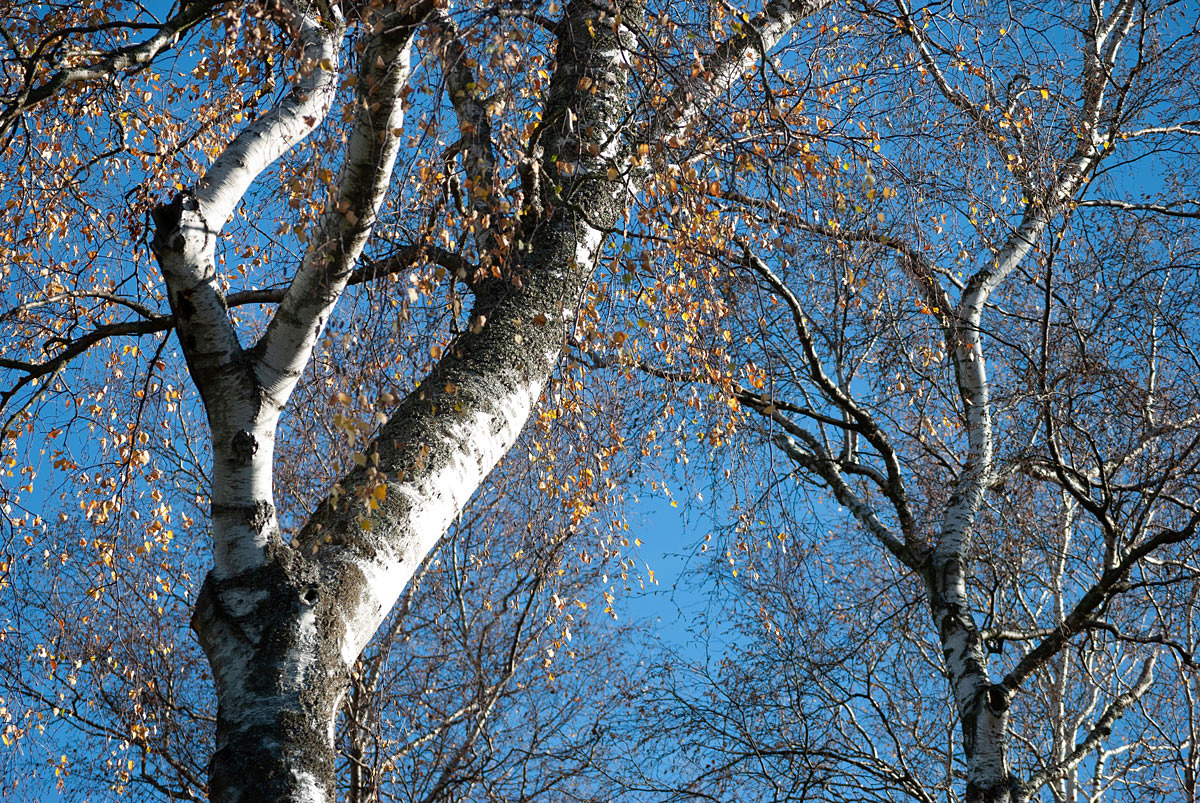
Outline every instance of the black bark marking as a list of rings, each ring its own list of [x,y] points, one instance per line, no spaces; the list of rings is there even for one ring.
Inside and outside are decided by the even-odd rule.
[[[258,441],[252,433],[246,430],[239,430],[233,437],[231,441],[231,449],[233,457],[238,460],[241,464],[246,465],[250,464],[258,450],[259,446]]]
[[[155,226],[155,236],[152,242],[153,249],[157,252],[165,247],[169,248],[177,244],[173,241],[179,234],[179,226],[184,206],[184,193],[179,193],[168,203],[154,207],[151,211],[151,216]]]
[[[178,317],[183,320],[188,320],[196,313],[196,308],[191,299],[192,292],[187,290],[182,290],[175,295],[175,312]]]
[[[1009,698],[1006,688],[1001,684],[992,684],[987,688],[986,695],[987,704],[990,711],[997,715],[1004,713],[1009,708]]]
[[[262,500],[250,505],[225,505],[211,504],[210,509],[213,518],[224,517],[239,519],[260,534],[266,530],[274,518],[275,510],[272,504]]]
[[[249,525],[255,529],[255,531],[261,534],[268,526],[274,517],[275,510],[271,504],[261,500],[256,502],[248,518]]]

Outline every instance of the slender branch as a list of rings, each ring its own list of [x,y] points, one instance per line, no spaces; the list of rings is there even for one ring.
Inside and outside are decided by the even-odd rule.
[[[1164,546],[1184,541],[1193,536],[1200,525],[1200,513],[1196,513],[1184,527],[1176,530],[1163,530],[1130,550],[1116,566],[1105,571],[1080,599],[1071,611],[1057,627],[1031,651],[1025,655],[1003,680],[1003,685],[1011,691],[1018,689],[1027,677],[1039,669],[1053,656],[1058,653],[1072,636],[1086,629],[1094,614],[1109,598],[1128,589],[1127,575],[1142,559]]]
[[[10,388],[0,393],[0,411],[27,383],[61,370],[69,363],[100,343],[115,337],[138,337],[171,331],[176,325],[176,315],[159,313],[127,300],[116,297],[107,300],[137,309],[146,320],[99,325],[91,331],[64,343],[62,351],[50,358],[39,363],[0,357],[0,367],[25,374]],[[363,284],[378,280],[424,261],[440,265],[453,275],[471,275],[476,267],[457,254],[438,247],[426,245],[408,245],[355,270],[347,281],[347,286]],[[226,306],[233,307],[254,304],[276,304],[282,301],[286,291],[282,288],[234,291],[225,298]]]
[[[322,328],[341,295],[370,236],[387,193],[399,151],[405,99],[409,89],[411,41],[417,25],[430,11],[433,0],[423,1],[381,20],[362,53],[358,82],[358,113],[347,145],[346,158],[318,226],[318,234],[312,240],[270,324],[257,345],[256,378],[267,395],[282,408],[303,371]]]
[[[1099,207],[1115,209],[1126,211],[1144,211],[1171,217],[1188,218],[1200,218],[1200,199],[1183,199],[1165,203],[1131,202],[1112,199],[1093,199],[1076,202],[1077,207]]]
[[[1138,701],[1149,689],[1153,682],[1156,656],[1152,656],[1144,662],[1138,678],[1129,690],[1119,695],[1108,705],[1103,713],[1088,733],[1065,758],[1046,767],[1030,776],[1026,786],[1026,791],[1030,796],[1043,786],[1063,778],[1076,767],[1090,754],[1099,748],[1104,739],[1111,735],[1115,724],[1129,707]]]
[[[55,95],[72,84],[96,80],[127,71],[143,69],[158,56],[173,47],[187,31],[212,18],[225,4],[224,0],[195,0],[179,4],[177,13],[158,26],[116,21],[94,26],[65,28],[45,37],[25,59],[24,86],[7,100],[0,114],[0,143],[7,142],[24,113]],[[90,33],[119,27],[131,28],[156,27],[157,32],[142,42],[101,53],[88,63],[71,67],[60,67],[40,84],[34,84],[43,52],[58,40],[73,33]]]
[[[965,113],[984,133],[1001,154],[1007,164],[1013,167],[1015,176],[1027,191],[1031,189],[1030,179],[1018,152],[1010,144],[1003,130],[992,120],[961,90],[951,85],[930,50],[931,43],[922,25],[912,19],[912,12],[906,0],[897,0],[896,4],[901,16],[898,21],[915,44],[923,66],[932,77],[941,94],[961,111]]]
[[[700,62],[694,76],[682,82],[671,92],[661,110],[650,123],[647,140],[651,147],[677,144],[677,138],[685,133],[694,120],[735,84],[743,74],[780,42],[795,25],[805,18],[831,5],[831,0],[770,0],[762,12],[743,23],[739,32],[721,44]]]
[[[778,436],[775,441],[777,446],[798,465],[822,478],[830,488],[838,502],[849,509],[852,514],[874,538],[906,566],[920,574],[924,569],[924,552],[900,540],[879,518],[877,514],[846,482],[838,465],[809,432],[800,428],[782,416],[774,415],[773,419],[780,423],[788,434]]]
[[[1154,126],[1121,133],[1121,139],[1130,139],[1145,136],[1179,133],[1190,136],[1200,136],[1200,119],[1181,120],[1173,125],[1163,126]]]
[[[30,311],[34,309],[77,299],[90,298],[97,299],[129,308],[142,317],[148,319],[156,317],[157,313],[139,302],[109,292],[92,290],[90,291],[73,291],[61,293],[42,299],[22,304],[0,314],[0,322],[12,319],[21,313]]]
[[[743,243],[747,265],[767,282],[773,291],[784,301],[792,315],[794,326],[808,366],[809,375],[823,395],[854,422],[856,428],[879,453],[885,464],[888,478],[887,494],[895,509],[906,543],[910,549],[918,549],[919,543],[915,520],[907,496],[897,455],[887,438],[873,417],[863,409],[825,373],[821,359],[816,350],[815,341],[808,328],[804,311],[798,299],[788,286],[775,274],[767,264],[750,250],[748,244]]]

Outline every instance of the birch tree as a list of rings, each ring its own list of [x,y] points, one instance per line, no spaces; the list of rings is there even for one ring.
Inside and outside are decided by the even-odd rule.
[[[330,800],[335,792],[335,724],[357,660],[420,565],[524,427],[581,316],[606,241],[622,224],[643,185],[694,132],[702,112],[741,80],[798,23],[824,2],[771,2],[749,14],[696,7],[726,20],[704,50],[638,2],[441,7],[433,3],[180,4],[159,18],[142,7],[23,6],[7,28],[1,140],[6,160],[4,411],[6,460],[29,481],[4,493],[9,526],[26,531],[31,547],[47,530],[33,482],[39,466],[16,458],[53,437],[96,439],[118,459],[114,475],[90,477],[70,442],[53,457],[59,470],[77,472],[91,485],[82,507],[90,522],[114,528],[142,519],[123,494],[131,488],[151,496],[164,473],[152,459],[143,415],[148,398],[176,405],[183,391],[163,376],[177,347],[206,412],[208,453],[193,454],[209,543],[191,623],[211,667],[218,707],[207,791],[212,800]],[[351,468],[325,489],[293,474],[314,496],[282,513],[275,456],[306,432],[286,429],[290,404],[354,284],[376,286],[400,322],[439,280],[448,299],[427,370],[411,362],[408,391],[380,393],[375,424],[337,414],[336,423],[356,445]],[[133,393],[134,420],[103,403],[133,361],[146,359],[147,380]],[[100,575],[117,573],[110,541],[83,538]],[[155,352],[130,342],[83,370],[100,345],[121,337],[150,338]],[[162,503],[145,549],[171,538],[169,505]],[[415,74],[435,75],[440,94],[422,102],[413,92]],[[79,413],[62,428],[46,429],[60,401]],[[195,446],[154,433],[162,448],[195,453]],[[355,403],[354,388],[329,395],[334,405]],[[421,220],[402,217],[406,203],[421,210]],[[449,115],[454,137],[437,127]]]
[[[1195,576],[1197,393],[1195,381],[1196,243],[1195,9],[1167,4],[1102,3],[964,8],[863,3],[836,19],[843,56],[829,76],[810,76],[807,108],[785,103],[795,78],[782,72],[764,92],[759,151],[745,153],[743,182],[696,183],[705,209],[720,210],[726,248],[686,230],[662,250],[709,266],[709,313],[667,361],[646,350],[625,364],[674,383],[689,403],[717,402],[688,453],[724,448],[730,439],[726,401],[742,408],[778,461],[763,471],[764,452],[742,442],[746,460],[724,469],[728,489],[755,478],[734,500],[740,512],[716,554],[758,634],[741,656],[697,670],[713,678],[708,695],[667,695],[667,708],[711,735],[685,757],[699,791],[717,796],[995,801],[1167,798],[1189,761],[1190,730],[1168,700],[1186,698],[1194,671],[1189,594]],[[818,114],[822,138],[805,135]]]

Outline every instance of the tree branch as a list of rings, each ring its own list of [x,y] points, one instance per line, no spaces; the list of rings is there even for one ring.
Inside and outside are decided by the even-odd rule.
[[[264,392],[280,407],[285,404],[301,374],[319,334],[346,285],[376,223],[378,212],[387,194],[398,152],[410,71],[410,48],[416,26],[432,8],[432,0],[425,0],[379,21],[361,56],[358,80],[357,114],[335,190],[331,192],[317,230],[270,324],[255,348],[257,356],[255,375]]]
[[[24,113],[72,84],[95,80],[126,71],[143,69],[159,55],[173,47],[184,33],[211,18],[225,5],[224,0],[195,0],[179,4],[179,12],[160,25],[154,26],[120,21],[94,26],[66,28],[55,32],[41,40],[31,53],[23,58],[25,65],[22,88],[6,101],[0,115],[0,143],[6,143]],[[72,33],[90,33],[116,27],[157,27],[157,32],[145,41],[99,54],[89,63],[71,67],[59,67],[39,85],[34,83],[43,54],[57,41]]]
[[[1077,207],[1099,207],[1115,209],[1126,211],[1144,211],[1171,217],[1188,218],[1200,218],[1200,199],[1183,199],[1171,202],[1160,203],[1140,202],[1130,202],[1112,199],[1093,199],[1076,202]]]
[[[343,27],[338,20],[332,27],[287,6],[298,31],[307,70],[274,107],[248,125],[223,151],[193,189],[180,191],[172,201],[151,210],[156,230],[151,245],[161,267],[179,336],[192,378],[207,402],[215,394],[238,395],[236,384],[246,380],[241,369],[229,370],[242,358],[243,350],[229,316],[214,260],[217,239],[227,219],[257,176],[275,160],[309,134],[326,114],[337,91],[336,60]]]
[[[495,179],[495,165],[489,112],[479,84],[469,65],[468,57],[457,25],[445,11],[436,8],[430,15],[430,27],[441,41],[443,71],[447,94],[456,113],[466,178],[467,193],[476,214],[482,216],[491,213]],[[480,252],[486,254],[492,243],[480,242]],[[483,226],[479,228],[485,238],[491,226]]]
[[[0,391],[0,411],[30,381],[52,374],[100,343],[115,337],[139,337],[174,330],[176,323],[175,315],[159,313],[135,302],[105,293],[65,294],[60,298],[84,296],[102,298],[107,301],[134,309],[144,316],[144,320],[101,325],[77,338],[66,341],[55,341],[62,344],[63,350],[51,358],[40,362],[31,362],[0,357],[0,367],[25,374],[8,390]],[[425,261],[440,265],[453,276],[471,275],[477,267],[457,254],[435,246],[423,245],[408,245],[356,269],[346,282],[347,286],[369,283]],[[287,292],[281,288],[233,291],[224,299],[228,308],[254,304],[278,304]]]
[[[209,168],[194,190],[200,213],[213,233],[217,235],[258,174],[309,135],[326,116],[337,93],[339,46],[343,25],[341,20],[335,20],[332,29],[320,20],[297,11],[293,13],[292,22],[297,28],[302,48],[301,77],[274,107],[251,122],[222,152]]]
[[[1063,759],[1042,769],[1030,776],[1025,789],[1031,799],[1036,791],[1047,784],[1061,779],[1082,762],[1089,754],[1098,749],[1103,741],[1112,734],[1113,726],[1126,710],[1144,695],[1153,683],[1156,656],[1152,656],[1144,662],[1138,678],[1129,690],[1119,695],[1110,703],[1082,741]]]
[[[798,22],[830,5],[832,0],[768,0],[764,9],[752,19],[746,19],[736,34],[721,44],[710,54],[702,59],[694,75],[681,83],[670,93],[660,111],[651,121],[646,142],[652,147],[678,144],[671,140],[684,134],[697,116],[707,109],[739,80],[743,74],[775,47]]]
[[[810,377],[823,395],[852,421],[856,430],[878,451],[886,466],[887,478],[886,493],[896,511],[906,545],[913,551],[920,547],[914,516],[908,501],[897,455],[873,416],[862,408],[825,373],[821,359],[816,350],[815,341],[808,328],[804,311],[799,301],[791,290],[771,269],[765,262],[751,251],[748,244],[743,242],[746,265],[764,279],[770,287],[784,302],[788,308],[807,363]]]
[[[1039,669],[1064,646],[1071,637],[1087,628],[1094,612],[1113,596],[1127,590],[1126,578],[1131,570],[1144,558],[1163,546],[1181,542],[1193,536],[1200,525],[1200,513],[1196,513],[1185,526],[1177,530],[1163,530],[1130,550],[1116,566],[1105,571],[1096,583],[1083,595],[1063,621],[1031,651],[1025,655],[1003,680],[1003,685],[1011,691],[1017,690],[1028,676]]]
[[[839,466],[810,433],[798,427],[783,416],[774,415],[771,417],[782,425],[788,434],[776,436],[775,443],[784,453],[798,465],[822,478],[830,488],[838,502],[849,509],[853,516],[862,524],[866,531],[906,566],[919,574],[924,570],[924,555],[915,545],[902,542],[879,518],[876,512],[846,483]],[[800,440],[808,449],[802,448],[796,439]]]

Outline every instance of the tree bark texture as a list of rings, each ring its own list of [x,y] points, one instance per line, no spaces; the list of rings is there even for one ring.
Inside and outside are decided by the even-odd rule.
[[[211,765],[210,796],[214,801],[325,801],[335,799],[334,728],[351,667],[415,571],[492,468],[515,441],[557,362],[601,249],[602,240],[627,206],[628,186],[609,178],[608,168],[624,159],[628,75],[633,38],[628,26],[598,19],[599,7],[581,2],[569,8],[559,30],[558,59],[540,134],[542,149],[540,214],[524,221],[522,250],[505,275],[476,284],[471,330],[455,339],[430,375],[398,406],[369,448],[371,463],[342,479],[343,493],[323,502],[291,546],[283,543],[275,520],[270,484],[272,443],[278,414],[358,253],[396,154],[368,149],[358,168],[352,151],[345,171],[374,172],[374,177],[350,176],[341,186],[371,188],[349,204],[363,208],[358,229],[348,233],[329,223],[322,252],[308,255],[261,344],[243,351],[226,322],[217,326],[221,342],[193,343],[186,325],[179,332],[208,407],[217,466],[213,497],[216,566],[203,584],[192,623],[213,668],[219,703],[217,749]],[[204,210],[186,194],[158,213],[158,253],[175,292],[177,314],[187,318],[192,301],[184,282],[200,274],[209,320],[225,317],[219,296],[212,288],[211,226],[197,226],[204,239],[193,247],[186,215]],[[407,59],[407,36],[382,52],[389,59]],[[621,10],[628,21],[639,13],[633,3]],[[379,501],[375,510],[362,503],[366,495]],[[213,327],[196,327],[211,340]]]
[[[208,413],[213,443],[212,527],[215,565],[203,584],[191,623],[213,668],[219,704],[216,751],[211,766],[210,797],[222,803],[268,800],[319,803],[335,796],[334,728],[350,670],[410,579],[496,463],[513,446],[558,362],[607,236],[627,210],[646,167],[629,159],[634,142],[655,152],[691,132],[690,122],[708,100],[725,91],[799,20],[829,3],[775,1],[706,58],[704,70],[680,81],[656,111],[632,126],[630,75],[645,22],[640,1],[569,3],[555,26],[555,65],[543,111],[519,167],[526,191],[524,209],[498,224],[492,201],[496,171],[488,118],[453,18],[426,0],[376,9],[358,56],[356,112],[329,203],[260,342],[243,349],[227,312],[214,259],[221,228],[257,176],[317,126],[332,107],[346,24],[336,6],[323,6],[324,20],[285,4],[309,65],[278,104],[235,137],[198,184],[156,210],[154,249],[167,283],[180,342]],[[467,279],[475,296],[470,328],[452,342],[431,373],[399,404],[365,451],[369,460],[346,476],[288,544],[282,539],[272,494],[273,446],[278,419],[372,232],[398,154],[412,39],[423,25],[441,52],[446,88],[458,119],[469,202],[479,218],[494,221],[475,235],[486,269]]]

